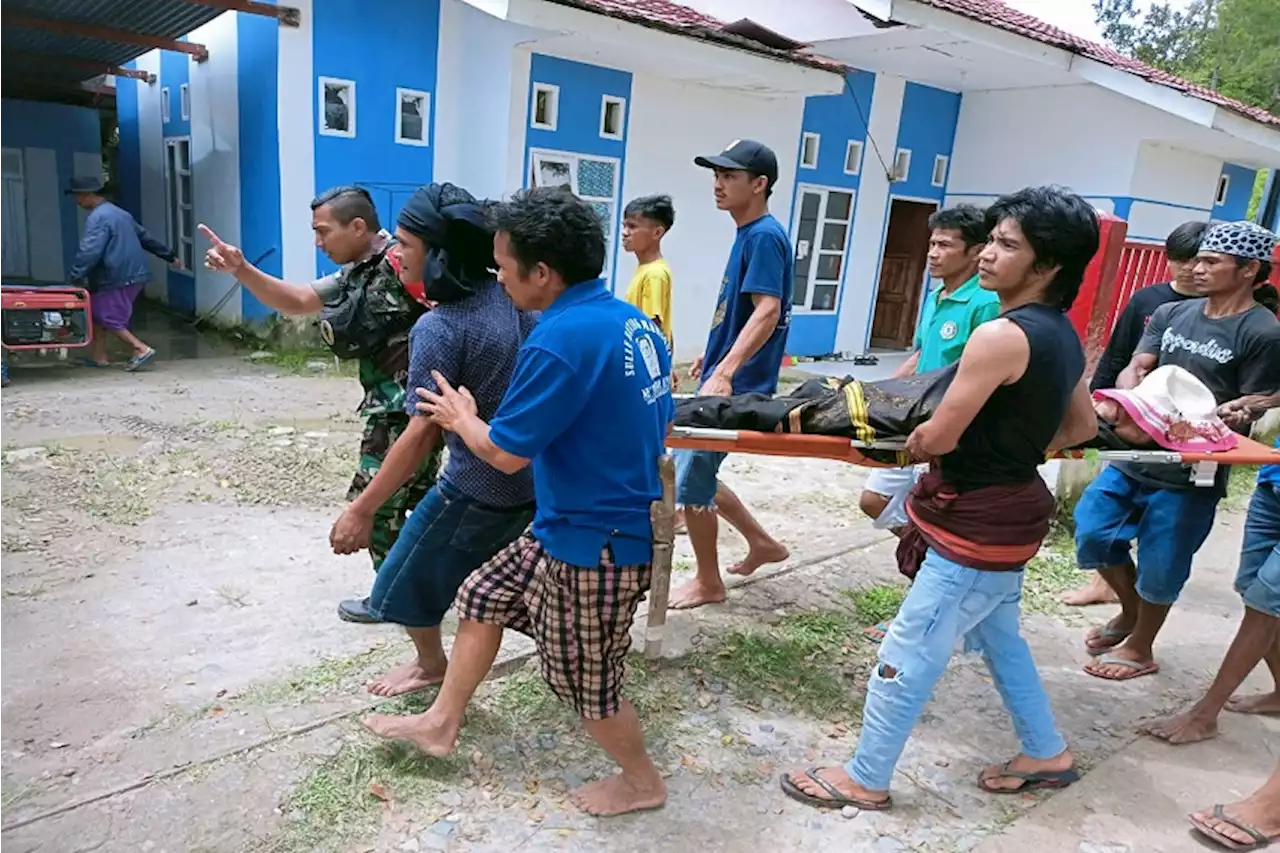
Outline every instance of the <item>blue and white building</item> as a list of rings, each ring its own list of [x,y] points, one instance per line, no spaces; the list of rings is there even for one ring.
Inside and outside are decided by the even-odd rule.
[[[758,138],[779,152],[781,175],[770,206],[790,229],[798,259],[790,353],[813,356],[909,346],[924,290],[928,216],[942,205],[984,201],[1029,184],[1062,183],[1130,222],[1130,239],[1157,241],[1184,219],[1243,218],[1257,168],[1280,167],[1280,119],[1170,78],[987,0],[411,0],[286,0],[298,9],[298,27],[242,11],[224,13],[186,35],[208,49],[208,59],[152,50],[132,66],[156,74],[155,83],[118,78],[120,200],[148,226],[178,244],[191,272],[156,271],[152,295],[188,312],[212,309],[231,282],[202,268],[195,224],[203,221],[268,271],[292,281],[310,281],[329,266],[314,247],[308,203],[319,190],[343,182],[368,186],[387,225],[417,185],[446,180],[493,198],[533,184],[566,183],[600,210],[611,240],[606,274],[620,293],[635,264],[618,246],[620,208],[633,196],[666,191],[676,200],[676,224],[663,246],[675,273],[675,332],[680,358],[695,356],[702,347],[734,227],[713,205],[711,176],[692,162],[741,138]],[[246,293],[221,309],[226,321],[263,320],[269,312]]]

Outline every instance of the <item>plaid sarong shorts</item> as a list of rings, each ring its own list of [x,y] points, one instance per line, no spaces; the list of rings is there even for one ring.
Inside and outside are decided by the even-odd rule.
[[[514,629],[531,637],[537,645],[542,676],[553,693],[583,718],[592,720],[607,719],[619,711],[626,658],[631,643],[630,630],[636,609],[650,587],[651,563],[615,566],[610,548],[603,549],[598,567],[586,568],[569,564],[551,557],[528,531],[468,577],[459,591],[455,606],[462,619]]]

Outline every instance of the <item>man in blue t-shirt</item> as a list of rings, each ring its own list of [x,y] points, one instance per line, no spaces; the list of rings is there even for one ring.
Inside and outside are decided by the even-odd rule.
[[[792,306],[793,250],[783,225],[768,212],[768,200],[778,176],[777,157],[769,147],[752,140],[736,140],[718,155],[695,158],[696,165],[715,171],[714,191],[717,208],[729,212],[738,227],[722,282],[704,354],[693,362],[690,377],[702,381],[700,396],[727,396],[746,393],[775,393],[788,332]],[[726,594],[718,562],[718,514],[722,514],[747,540],[747,558],[728,570],[735,575],[750,575],[763,564],[785,560],[790,552],[763,529],[735,494],[718,480],[718,471],[727,454],[721,452],[678,450],[675,455],[678,505],[682,510],[697,566],[696,577],[671,592],[670,607],[686,609],[725,600]]]
[[[499,280],[518,309],[542,311],[541,318],[521,348],[510,387],[490,422],[484,422],[468,389],[454,389],[440,373],[433,374],[439,392],[419,387],[420,409],[490,466],[508,474],[532,467],[536,508],[532,528],[469,577],[458,593],[459,626],[442,690],[427,713],[411,717],[374,716],[365,725],[383,737],[409,740],[431,755],[443,755],[454,749],[466,704],[494,662],[505,627],[530,635],[537,643],[543,677],[553,692],[579,715],[587,731],[621,767],[621,773],[580,787],[570,795],[584,812],[605,816],[658,807],[666,801],[665,783],[647,754],[636,710],[620,693],[633,616],[650,583],[652,556],[651,504],[662,497],[658,464],[673,415],[670,360],[662,330],[640,311],[612,295],[600,278],[606,246],[601,220],[590,205],[556,187],[521,192],[492,210]]]

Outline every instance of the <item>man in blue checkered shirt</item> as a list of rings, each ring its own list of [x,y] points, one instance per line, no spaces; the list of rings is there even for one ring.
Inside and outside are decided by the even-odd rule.
[[[368,601],[344,601],[340,608],[364,610],[361,621],[382,621],[404,625],[417,650],[416,658],[373,681],[367,689],[378,696],[396,696],[443,681],[447,660],[442,646],[440,625],[465,577],[519,536],[532,521],[534,504],[532,472],[529,468],[506,475],[479,459],[455,433],[445,434],[448,460],[434,487],[413,510],[378,572]],[[431,373],[438,372],[455,388],[466,388],[474,398],[481,417],[492,418],[510,383],[518,350],[536,321],[536,314],[518,311],[486,267],[492,267],[492,237],[470,196],[451,186],[434,184],[416,193],[399,216],[396,234],[402,281],[422,275],[426,297],[437,303],[411,329],[408,387],[438,390]],[[352,553],[367,545],[375,509],[413,473],[441,439],[441,429],[416,410],[417,397],[405,404],[411,422],[388,453],[376,476],[335,522],[330,540],[336,553]],[[463,214],[474,221],[460,223]]]

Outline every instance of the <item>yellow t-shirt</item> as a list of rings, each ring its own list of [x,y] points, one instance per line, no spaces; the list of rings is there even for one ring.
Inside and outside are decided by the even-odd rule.
[[[640,265],[636,270],[626,290],[625,300],[654,320],[662,330],[667,342],[669,350],[674,358],[674,343],[672,331],[671,301],[672,297],[672,276],[670,268],[664,258]]]

